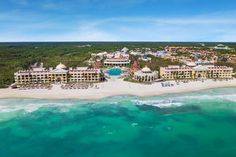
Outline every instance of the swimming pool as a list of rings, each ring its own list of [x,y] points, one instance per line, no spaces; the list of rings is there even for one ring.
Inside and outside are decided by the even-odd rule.
[[[113,76],[120,76],[123,72],[121,68],[111,68],[113,69],[109,69],[107,72],[108,75]]]

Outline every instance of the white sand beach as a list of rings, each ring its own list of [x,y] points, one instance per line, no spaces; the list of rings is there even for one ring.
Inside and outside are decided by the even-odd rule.
[[[200,81],[191,81],[187,83],[182,82],[178,85],[173,81],[168,81],[175,85],[171,87],[162,87],[162,84],[160,82],[148,85],[144,84],[126,82],[120,79],[113,78],[106,82],[96,84],[100,89],[93,88],[83,89],[72,89],[64,90],[66,89],[61,89],[60,85],[54,85],[51,90],[43,89],[32,89],[28,90],[10,89],[12,88],[4,89],[0,89],[0,98],[25,98],[48,99],[98,99],[107,97],[124,95],[141,96],[155,96],[165,94],[177,93],[197,91],[199,90],[216,88],[231,87],[236,87],[236,79],[225,81],[221,81],[205,80],[204,82]]]

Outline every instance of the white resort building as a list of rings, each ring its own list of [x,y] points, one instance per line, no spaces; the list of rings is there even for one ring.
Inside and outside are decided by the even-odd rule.
[[[134,80],[136,80],[140,82],[151,82],[155,81],[158,77],[158,72],[156,71],[151,71],[150,68],[149,69],[146,65],[144,68],[134,73]]]
[[[129,54],[122,53],[120,52],[115,52],[117,53],[107,54],[105,61],[104,59],[104,66],[119,66],[121,67],[130,65],[130,63]]]
[[[195,78],[212,78],[227,79],[231,79],[233,76],[233,68],[225,66],[213,66],[215,65],[203,66],[200,65],[193,68],[195,74]]]
[[[68,72],[69,76],[69,82],[99,82],[104,80],[102,71],[99,69],[89,69],[86,67],[78,67],[76,68],[70,68]]]
[[[47,69],[42,67],[33,68],[29,70],[20,70],[14,74],[15,76],[15,83],[17,84],[21,84],[40,83],[58,83],[77,82],[99,82],[104,80],[103,74],[101,70],[99,69],[90,69],[86,67],[79,67],[75,69],[71,68],[70,67],[68,71],[67,68],[64,64],[60,63],[61,64],[57,65],[55,69],[51,68]]]
[[[172,66],[164,67],[160,67],[160,77],[163,79],[171,80],[174,79],[188,79],[193,78],[193,71],[191,67],[184,66],[180,67],[182,66],[176,66],[170,65]]]
[[[210,66],[204,65],[200,65],[195,67],[181,66],[175,66],[161,67],[160,70],[160,77],[163,79],[169,80],[178,79],[193,79],[202,78],[207,79],[205,78],[214,79],[231,79],[233,75],[233,68],[225,66],[220,66],[208,65]]]
[[[222,44],[219,44],[213,48],[216,50],[234,50],[234,49],[229,47]]]

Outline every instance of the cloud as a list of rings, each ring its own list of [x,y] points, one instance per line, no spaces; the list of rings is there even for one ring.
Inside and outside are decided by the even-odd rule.
[[[236,36],[232,35],[236,33],[235,25],[236,27],[236,20],[233,18],[214,18],[205,16],[200,18],[199,17],[185,18],[155,18],[147,17],[149,18],[141,17],[128,17],[112,18],[97,20],[87,21],[80,25],[87,26],[87,30],[91,30],[101,31],[105,34],[109,34],[114,38],[118,40],[125,41],[236,41]],[[110,38],[104,37],[105,39],[110,40]],[[83,28],[79,31],[83,32]]]
[[[0,31],[1,34],[0,41],[223,41],[236,42],[236,25],[235,12],[219,13],[180,18],[148,17],[132,16],[134,17],[118,17],[97,19],[87,18],[71,18],[71,20],[58,18],[51,19],[47,19],[47,17],[40,17],[40,15],[30,14],[25,14],[28,16],[23,16],[23,13],[19,14],[16,12],[0,13],[0,21],[9,21],[0,26],[1,30]],[[40,18],[34,18],[38,16]]]

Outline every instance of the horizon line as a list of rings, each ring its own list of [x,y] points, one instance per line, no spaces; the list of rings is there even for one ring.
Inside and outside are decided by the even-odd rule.
[[[0,41],[0,43],[48,43],[46,42],[53,43],[70,43],[74,42],[83,43],[129,43],[127,42],[135,43],[236,43],[236,41]]]

